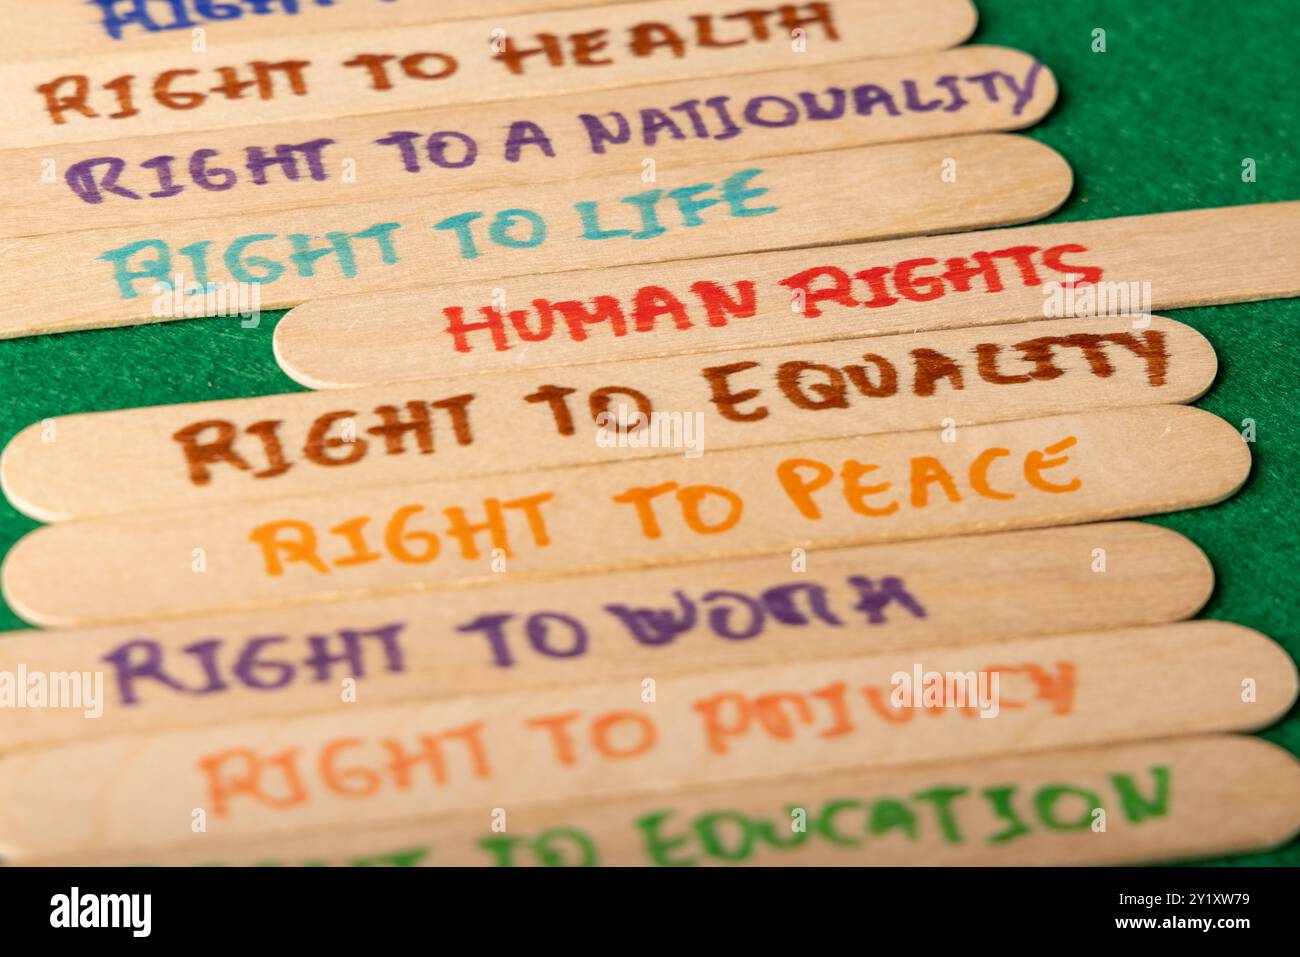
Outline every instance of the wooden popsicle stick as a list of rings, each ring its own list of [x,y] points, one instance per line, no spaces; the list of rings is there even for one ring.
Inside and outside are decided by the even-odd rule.
[[[507,831],[493,830],[492,812],[483,809],[398,823],[343,827],[228,841],[205,834],[188,834],[166,849],[79,854],[62,858],[22,858],[18,863],[40,866],[212,865],[375,866],[1010,866],[1141,864],[1259,851],[1283,844],[1300,830],[1300,765],[1291,753],[1262,739],[1239,735],[1206,735],[885,769],[851,769],[808,777],[762,778],[735,784],[690,787],[669,793],[504,807]],[[1097,808],[1105,812],[1105,830],[1094,829]]]
[[[585,9],[366,30],[266,37],[222,43],[211,54],[192,52],[189,43],[174,49],[68,56],[0,65],[0,148],[112,139],[121,136],[220,129],[286,119],[325,119],[459,103],[500,101],[610,87],[939,50],[958,45],[972,33],[977,17],[969,0],[825,0],[760,7],[693,0],[664,0]]]
[[[468,281],[589,266],[605,266],[1021,222],[1046,215],[1063,203],[1071,184],[1071,170],[1058,153],[1034,141],[1008,134],[987,134],[764,159],[758,164],[692,166],[659,176],[652,187],[633,170],[619,175],[386,202],[275,211],[262,214],[14,239],[0,247],[6,294],[0,307],[0,337],[157,321],[204,314],[251,315],[317,297],[417,285],[433,276]],[[66,282],[70,269],[80,278],[74,285]]]
[[[1071,524],[1157,513],[1211,504],[1231,495],[1247,477],[1251,456],[1239,433],[1219,418],[1191,407],[1159,407],[1055,416],[997,424],[717,451],[698,458],[659,458],[191,511],[105,517],[42,527],[15,543],[3,565],[4,595],[15,612],[40,625],[79,625],[234,610],[482,583],[502,574],[539,577],[703,559]]]
[[[0,728],[0,751],[337,709],[344,680],[357,684],[352,707],[365,709],[441,697],[524,690],[566,683],[822,658],[1170,622],[1194,614],[1210,595],[1214,574],[1201,550],[1178,534],[1150,524],[1118,523],[947,539],[941,548],[915,543],[824,550],[807,557],[805,570],[785,556],[736,559],[540,583],[528,583],[210,618],[57,633],[15,632],[0,637],[0,675],[45,675],[86,671],[103,674],[101,690],[74,707],[8,708]]]
[[[13,439],[0,458],[0,484],[15,507],[45,522],[136,511],[190,508],[592,463],[850,435],[930,429],[1095,409],[1193,401],[1211,385],[1217,365],[1212,346],[1192,328],[1158,317],[1134,323],[1133,319],[1080,319],[880,337],[867,350],[856,340],[803,345],[570,368],[546,377],[533,370],[334,392],[282,395],[70,416],[33,424]],[[617,445],[622,429],[636,429],[636,414],[660,415],[640,427],[654,435],[666,420],[692,447]]]
[[[7,0],[0,49],[5,62],[43,58],[63,54],[110,53],[117,54],[164,49],[174,53],[190,48],[195,29],[203,31],[205,42],[218,49],[226,43],[258,39],[272,32],[276,35],[359,30],[597,6],[628,0],[438,0],[433,4],[418,2],[362,2],[324,3],[320,0],[305,0],[300,4],[262,4],[262,10],[249,0],[227,0],[217,7],[219,16],[208,15],[214,5],[188,0],[101,0],[97,4],[86,0]]]
[[[510,694],[472,696],[358,712],[342,703],[331,713],[96,741],[0,756],[0,847],[7,856],[150,848],[183,842],[200,819],[211,837],[226,839],[474,810],[484,814],[519,803],[591,799],[649,789],[666,796],[675,788],[742,781],[760,775],[815,775],[841,769],[899,765],[1265,726],[1285,712],[1297,695],[1296,667],[1282,647],[1248,629],[1217,622],[1195,630],[1180,626],[925,649],[905,653],[683,674],[649,673],[637,678]],[[920,689],[949,674],[970,676],[921,707]]]
[[[0,152],[0,167],[10,171],[0,184],[0,238],[257,213],[271,210],[402,199],[414,196],[615,174],[642,175],[652,160],[657,173],[693,163],[715,163],[1032,126],[1051,108],[1058,88],[1050,71],[1027,54],[1001,47],[973,46],[906,58],[858,61],[534,99],[525,105],[509,102],[316,121],[297,120],[208,133],[168,134]],[[283,143],[291,150],[289,163],[265,165],[265,157]]]
[[[711,260],[521,278],[490,284],[431,287],[309,302],[292,310],[275,328],[276,356],[287,375],[312,388],[344,387],[484,371],[583,364],[646,357],[1042,319],[1061,315],[1119,314],[1300,295],[1300,203],[1291,202],[1057,224],[833,248],[775,252]],[[537,302],[582,301],[590,308],[598,296],[622,307],[625,323],[542,323]],[[680,303],[681,319],[640,327],[631,321],[637,302],[653,296]],[[696,285],[719,289],[745,308],[711,316]],[[1074,280],[1093,284],[1072,289]]]

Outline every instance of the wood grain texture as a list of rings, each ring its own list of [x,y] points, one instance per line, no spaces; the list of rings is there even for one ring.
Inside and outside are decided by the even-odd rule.
[[[0,725],[0,752],[107,737],[226,724],[230,721],[387,706],[409,701],[524,690],[579,682],[836,657],[1171,622],[1196,614],[1214,587],[1211,565],[1196,545],[1172,531],[1138,522],[947,538],[939,549],[928,543],[906,543],[816,551],[799,572],[787,556],[744,558],[536,583],[505,582],[484,588],[90,630],[9,633],[0,639],[0,673],[69,673],[92,669],[104,673],[103,695],[87,708],[14,708]],[[344,679],[356,681],[355,702],[343,706],[340,691]],[[341,657],[322,664],[321,652]]]
[[[282,35],[352,31],[436,22],[600,6],[629,0],[437,0],[433,2],[359,2],[348,0],[324,7],[314,0],[303,1],[296,16],[255,15],[245,0],[230,0],[218,9],[238,9],[243,15],[229,19],[208,19],[197,16],[195,3],[183,4],[192,25],[175,15],[170,0],[118,2],[119,15],[126,18],[138,5],[159,31],[151,32],[137,21],[120,26],[121,36],[115,39],[102,24],[101,13],[84,0],[7,0],[5,29],[0,36],[0,51],[5,62],[40,59],[63,54],[133,54],[145,51],[175,52],[188,49],[194,27],[203,29],[212,48],[219,49],[227,43],[262,39],[269,34]]]
[[[188,247],[206,263],[205,283],[256,285],[262,309],[295,305],[309,298],[418,285],[433,276],[466,281],[569,269],[686,258],[1021,222],[1045,216],[1064,202],[1072,183],[1069,167],[1055,150],[1009,134],[988,134],[765,159],[760,165],[692,166],[662,177],[649,189],[635,172],[566,183],[492,189],[440,197],[269,212],[263,214],[15,239],[0,248],[7,293],[0,308],[0,338],[186,317],[159,285],[179,273],[187,290],[197,281]],[[647,228],[643,204],[626,202],[628,196],[650,195],[657,223]],[[957,170],[955,182],[945,179],[945,171]]]
[[[326,119],[442,105],[512,100],[577,91],[875,57],[898,56],[953,47],[971,35],[977,16],[969,0],[833,0],[762,7],[689,0],[655,2],[366,30],[266,37],[223,43],[210,52],[191,52],[188,43],[175,49],[119,53],[88,53],[0,65],[0,147],[20,147],[227,128],[288,119]],[[505,53],[541,49],[540,33],[554,36],[557,53],[528,55],[513,71]],[[300,63],[296,70],[255,76],[252,63]],[[128,102],[118,88],[102,88],[124,74],[134,78]],[[802,22],[805,36],[800,50],[789,28]],[[361,55],[389,58],[374,68],[356,60]],[[78,110],[60,104],[84,91]],[[505,49],[495,52],[493,30],[505,31],[497,37]],[[763,10],[754,18],[734,15]]]
[[[603,798],[648,789],[664,798],[676,789],[777,776],[971,758],[1265,726],[1284,713],[1296,697],[1296,667],[1284,650],[1258,633],[1225,623],[1032,639],[814,662],[658,676],[513,694],[465,696],[444,701],[253,722],[231,722],[217,728],[108,739],[0,757],[0,847],[9,856],[150,848],[189,840],[196,808],[206,812],[205,838],[223,840],[312,828],[364,825],[453,811],[490,811],[522,803]],[[890,704],[893,676],[920,668],[938,673],[998,673],[1000,710],[988,719],[952,706],[927,714]],[[1255,680],[1258,700],[1243,702],[1242,681]],[[646,679],[654,681],[652,701],[645,700]]]
[[[43,527],[22,538],[9,552],[3,567],[4,596],[27,620],[46,625],[82,625],[288,604],[488,582],[500,575],[543,576],[764,553],[1072,524],[1174,511],[1218,502],[1239,488],[1251,467],[1248,446],[1227,422],[1192,407],[1159,407],[1074,414],[944,430],[797,443],[563,469],[181,512],[106,517]]]
[[[812,344],[581,367],[546,377],[532,370],[360,389],[174,405],[46,419],[20,432],[0,455],[0,484],[13,505],[43,522],[139,511],[193,508],[610,461],[843,436],[930,429],[1096,409],[1194,401],[1213,383],[1217,366],[1212,346],[1191,327],[1158,317],[1150,319],[1077,319],[885,337]],[[645,410],[665,416],[674,433],[697,442],[699,448],[614,446],[620,428],[634,428],[633,415]],[[417,427],[394,435],[393,425]]]
[[[663,173],[694,163],[716,163],[1027,127],[1042,119],[1055,101],[1058,86],[1050,71],[1027,54],[1001,47],[973,46],[920,56],[822,65],[541,98],[530,102],[457,106],[320,121],[289,120],[210,133],[164,134],[0,152],[0,237],[24,236],[362,202],[616,174],[639,175],[648,159]],[[292,174],[273,166],[258,177],[249,149],[272,152],[278,144],[306,145],[324,139],[314,169],[305,148],[293,155]],[[773,99],[757,108],[758,124],[744,118],[757,97],[777,97],[795,105],[800,120],[787,126],[788,107]],[[158,156],[173,156],[171,189],[163,189],[155,165]],[[890,99],[859,102],[857,90],[865,85],[882,89]],[[409,148],[388,141],[394,132],[411,133]],[[453,132],[437,141],[437,159],[430,157],[429,136]],[[829,115],[814,121],[806,96]],[[535,139],[511,152],[512,135]],[[594,122],[614,140],[601,138],[587,129]],[[699,129],[682,104],[695,103]],[[520,124],[534,123],[547,141],[539,146],[537,133]],[[202,172],[198,177],[188,170],[196,155]],[[722,98],[722,107],[698,106]],[[463,136],[474,142],[472,158]]]
[[[507,866],[864,866],[1014,866],[1144,864],[1262,850],[1287,842],[1300,828],[1300,767],[1292,754],[1266,741],[1239,735],[1210,735],[936,763],[916,767],[835,771],[808,777],[767,778],[653,794],[508,807],[509,836],[492,831],[485,809],[403,822],[260,836],[255,840],[214,841],[206,835],[187,836],[165,849],[23,859],[32,865],[156,865]],[[1093,807],[1106,810],[1106,831],[1091,830]],[[806,811],[807,832],[795,833],[793,809]],[[950,788],[961,792],[948,804],[937,799]]]
[[[1149,284],[1147,311],[1300,296],[1300,203],[1290,202],[1067,223],[824,249],[779,252],[625,269],[601,270],[363,295],[307,303],[292,310],[276,327],[277,358],[287,374],[311,388],[326,388],[518,368],[538,368],[645,357],[1044,319],[1055,297],[1078,313],[1089,304],[1083,287],[1071,302],[1062,285],[1085,278],[1079,269],[1099,270],[1092,303],[1103,314],[1113,302],[1132,313],[1132,284]],[[621,336],[611,324],[586,326],[581,340],[559,322],[542,338],[535,300],[591,302],[609,295],[631,316],[640,290],[661,287],[686,306],[688,329],[664,320],[645,332],[629,323]],[[736,299],[742,284],[752,284],[753,309],[711,325],[693,285],[712,282]],[[488,328],[455,336],[448,331],[452,316],[479,323],[502,297],[506,314],[521,309],[520,323],[534,335],[523,342],[510,314],[502,317],[500,343]],[[1029,270],[1023,276],[1010,254],[995,258],[996,283],[966,274],[978,265],[977,256],[1029,247]],[[883,297],[856,274],[873,271],[886,286]],[[1067,273],[1044,262],[1049,250],[1057,264],[1072,267]],[[794,298],[801,290],[809,292],[800,310]]]

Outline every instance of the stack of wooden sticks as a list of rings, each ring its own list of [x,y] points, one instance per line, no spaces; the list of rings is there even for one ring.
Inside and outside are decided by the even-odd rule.
[[[1217,359],[1199,333],[1150,310],[1300,295],[1300,203],[1031,226],[1070,194],[1071,169],[1053,149],[1014,135],[1053,107],[1056,80],[1032,55],[994,46],[960,46],[977,22],[969,0],[837,0],[759,5],[712,0],[503,0],[310,6],[208,19],[199,4],[49,2],[7,31],[0,136],[8,177],[0,181],[6,284],[0,337],[185,319],[255,328],[264,309],[291,308],[275,329],[276,360],[311,392],[59,417],[32,424],[4,449],[0,478],[13,505],[46,524],[14,545],[2,566],[5,600],[41,630],[9,633],[0,648],[0,845],[7,861],[36,864],[1033,864],[1166,861],[1269,847],[1300,828],[1296,759],[1246,732],[1276,721],[1297,697],[1296,665],[1267,637],[1231,623],[1190,620],[1210,594],[1214,573],[1195,543],[1130,518],[1220,502],[1247,479],[1251,453],[1234,427],[1189,405],[1212,385]]]

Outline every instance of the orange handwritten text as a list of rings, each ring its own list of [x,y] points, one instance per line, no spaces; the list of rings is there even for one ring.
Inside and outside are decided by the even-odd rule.
[[[782,691],[753,695],[738,691],[725,691],[694,701],[693,710],[698,713],[709,751],[725,755],[739,740],[761,738],[765,740],[787,742],[803,737],[830,739],[851,735],[862,729],[862,719],[855,716],[856,693],[844,682],[836,682],[811,691]],[[1002,709],[1023,709],[1035,701],[1049,705],[1054,716],[1068,716],[1073,710],[1076,682],[1076,666],[1069,662],[1056,662],[1055,673],[1037,664],[995,665],[980,670],[997,674],[1007,686],[1007,679],[1019,674],[1029,681],[1022,700],[1001,693],[999,702]],[[910,724],[917,710],[894,705],[888,686],[864,685],[857,688],[871,715],[891,725]],[[979,713],[976,707],[940,707],[920,709],[934,717],[952,710],[969,719]]]
[[[281,576],[289,564],[303,564],[324,575],[335,569],[380,562],[387,557],[404,564],[426,564],[435,561],[442,551],[442,539],[435,530],[411,528],[412,520],[425,511],[425,505],[408,504],[393,511],[373,545],[367,532],[373,518],[365,515],[353,517],[328,529],[348,550],[328,558],[321,546],[321,537],[312,523],[292,518],[260,524],[248,536],[261,550],[266,574],[273,577]],[[471,521],[465,507],[447,507],[442,510],[446,523],[441,533],[454,541],[463,560],[478,560],[481,556],[478,537],[486,533],[491,549],[501,549],[506,558],[512,556],[509,516],[516,512],[523,521],[534,545],[542,548],[551,544],[541,506],[555,497],[553,492],[545,492],[509,501],[486,497],[481,504],[486,518],[480,522]]]
[[[417,771],[436,786],[443,787],[466,778],[487,779],[493,775],[482,736],[482,723],[475,723],[418,738],[418,748],[409,751],[400,741],[388,737],[368,742],[358,738],[338,738],[323,744],[307,768],[300,759],[301,749],[294,747],[265,757],[248,748],[234,748],[203,757],[197,767],[204,773],[208,807],[217,817],[228,817],[235,802],[247,800],[275,809],[287,809],[307,803],[311,798],[313,782],[327,793],[350,798],[366,798],[376,794],[386,785],[403,792],[419,785]],[[361,756],[368,756],[370,765],[379,765],[376,756],[382,756],[382,771],[367,765]]]

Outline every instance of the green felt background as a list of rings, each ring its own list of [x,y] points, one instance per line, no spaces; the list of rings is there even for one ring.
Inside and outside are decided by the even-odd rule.
[[[978,0],[982,22],[974,41],[1016,47],[1037,55],[1056,73],[1062,92],[1054,113],[1029,134],[1059,150],[1074,167],[1075,192],[1053,222],[1300,198],[1300,6],[1293,0],[1167,0]],[[1251,418],[1257,427],[1253,475],[1242,493],[1220,506],[1155,519],[1193,539],[1208,553],[1218,573],[1218,587],[1204,615],[1239,622],[1273,636],[1300,658],[1300,572],[1296,565],[1300,528],[1295,511],[1295,466],[1300,448],[1295,370],[1300,299],[1172,312],[1208,337],[1220,355],[1221,376],[1201,406],[1237,425]],[[0,443],[34,420],[77,412],[300,390],[276,368],[270,346],[277,312],[255,330],[241,329],[238,320],[200,320],[0,342]],[[1273,852],[1206,863],[1300,865],[1300,840]],[[4,503],[0,505],[0,549],[4,550],[35,525]],[[1300,715],[1294,710],[1264,735],[1300,754]],[[0,605],[0,630],[25,626],[8,608]],[[1249,156],[1257,163],[1257,182],[1242,182],[1242,161]],[[1107,52],[1093,53],[1093,30],[1105,29]]]

